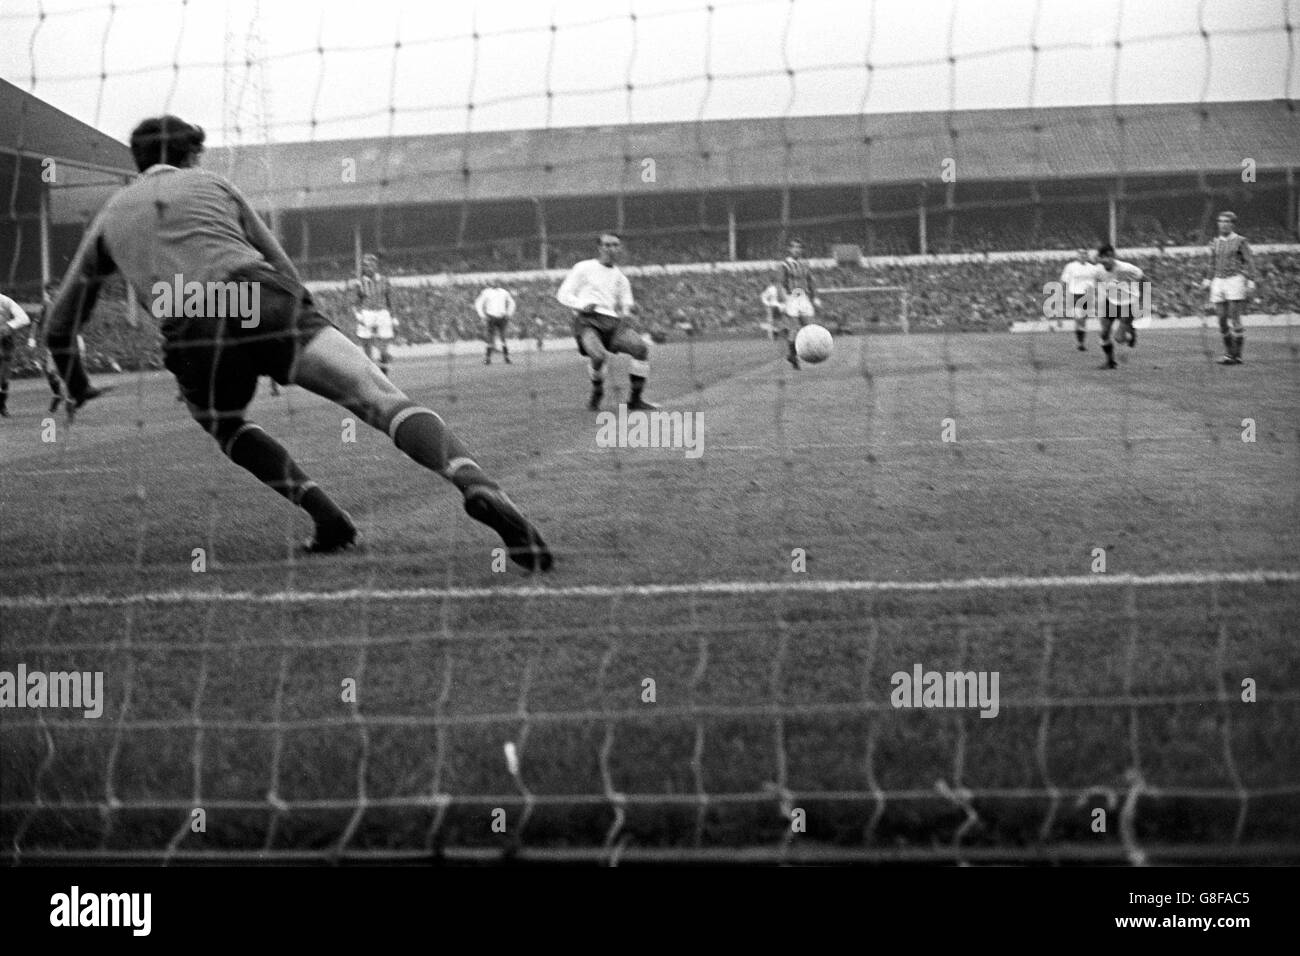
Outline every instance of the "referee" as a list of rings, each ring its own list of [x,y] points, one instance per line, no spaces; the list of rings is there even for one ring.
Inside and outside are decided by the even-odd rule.
[[[501,534],[512,560],[528,569],[548,570],[553,559],[537,531],[434,411],[411,400],[350,340],[320,313],[280,244],[237,189],[225,179],[197,167],[205,136],[203,130],[172,115],[146,119],[131,134],[131,150],[141,177],[112,196],[87,231],[53,303],[45,336],[72,404],[80,404],[92,391],[75,344],[80,327],[88,320],[105,277],[119,270],[161,322],[165,366],[174,374],[192,417],[213,437],[224,454],[312,517],[316,532],[303,548],[309,552],[332,552],[354,545],[358,532],[350,516],[304,473],[285,448],[246,416],[261,374],[280,384],[297,384],[337,403],[389,436],[404,454],[450,481],[463,494],[466,513]],[[181,302],[148,301],[156,282],[164,288],[196,282],[209,289],[239,290],[238,301],[254,303],[253,322],[238,309],[218,308],[216,314],[190,315]]]

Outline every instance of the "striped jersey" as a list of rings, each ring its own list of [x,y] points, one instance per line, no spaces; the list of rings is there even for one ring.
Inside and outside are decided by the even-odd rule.
[[[388,277],[379,274],[371,275],[362,275],[357,281],[356,289],[357,299],[357,307],[361,309],[376,310],[391,309],[390,292],[390,285]]]
[[[1227,236],[1216,236],[1209,244],[1211,259],[1211,278],[1223,278],[1240,274],[1250,278],[1252,263],[1250,247],[1244,237],[1234,232]]]
[[[788,257],[781,263],[781,271],[780,286],[787,296],[800,289],[811,298],[816,294],[810,268],[806,260]]]

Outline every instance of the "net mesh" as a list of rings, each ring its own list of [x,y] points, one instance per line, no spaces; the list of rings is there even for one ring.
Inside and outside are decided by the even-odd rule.
[[[0,667],[14,682],[0,722],[0,841],[8,861],[103,860],[997,861],[1257,861],[1300,857],[1296,537],[1296,216],[1294,112],[1294,10],[1204,3],[1160,14],[1115,4],[1083,20],[1047,0],[992,14],[966,3],[939,4],[906,44],[901,5],[737,2],[416,12],[246,3],[17,5],[2,12],[4,76],[90,125],[62,125],[15,95],[2,166],[1,288],[40,321],[43,280],[59,277],[98,206],[131,172],[106,158],[97,128],[118,137],[145,113],[176,112],[221,134],[205,162],[244,190],[302,270],[323,313],[351,335],[360,254],[379,253],[399,327],[392,380],[463,434],[557,547],[557,573],[521,582],[450,494],[344,411],[294,388],[259,397],[255,418],[359,519],[367,550],[311,561],[295,554],[304,519],[215,452],[161,370],[157,320],[115,279],[85,330],[85,364],[117,391],[67,421],[40,378],[15,378],[0,438]],[[602,441],[555,287],[603,228],[620,231],[652,356],[651,396],[702,424],[700,451]],[[1075,248],[1111,240],[1148,275],[1160,325],[1107,380],[1066,336],[1002,334],[1044,316],[1043,295]],[[1215,213],[1231,205],[1256,251],[1248,378],[1223,379],[1217,326],[1199,288]],[[831,362],[796,372],[759,330],[788,239],[803,240],[836,342]],[[103,674],[97,717],[20,693],[21,673]],[[510,367],[485,347],[473,299],[489,284],[514,293]],[[1153,103],[1145,93],[1171,55],[1201,66],[1199,79]],[[46,357],[15,332],[11,371],[40,373]],[[629,397],[622,358],[608,372],[606,410]],[[972,698],[954,707],[947,675],[970,673]],[[1222,87],[1226,64],[1245,60],[1252,85]],[[876,319],[919,335],[853,337]]]

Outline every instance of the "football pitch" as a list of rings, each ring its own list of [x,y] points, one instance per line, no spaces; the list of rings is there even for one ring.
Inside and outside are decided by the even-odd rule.
[[[103,717],[66,710],[7,710],[0,719],[0,843],[9,859],[515,859],[1058,860],[1092,861],[1300,859],[1300,336],[1289,328],[1250,330],[1244,367],[1218,367],[1215,334],[1149,331],[1114,371],[1101,370],[1095,335],[1081,354],[1070,335],[932,334],[841,337],[826,365],[791,371],[773,343],[751,338],[677,342],[655,348],[647,397],[702,423],[703,449],[598,447],[584,365],[572,351],[517,352],[510,367],[467,356],[398,360],[392,378],[416,400],[439,411],[540,527],[557,558],[546,577],[499,571],[498,540],[464,514],[452,488],[404,458],[384,435],[345,421],[347,413],[296,388],[259,396],[250,413],[359,521],[366,547],[328,558],[292,557],[307,519],[228,461],[177,404],[172,379],[160,373],[97,378],[117,387],[67,426],[39,380],[16,383],[0,433],[0,668],[104,672]],[[894,707],[892,675],[921,671],[997,673],[1000,702],[988,718],[975,707]],[[627,380],[622,359],[608,377],[606,409]]]

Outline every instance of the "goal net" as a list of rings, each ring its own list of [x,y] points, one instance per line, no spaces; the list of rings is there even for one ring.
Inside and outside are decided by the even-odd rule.
[[[409,3],[15,0],[0,12],[0,292],[19,306],[0,316],[6,418],[0,418],[0,854],[6,862],[448,860],[982,862],[1256,862],[1300,859],[1298,474],[1300,341],[1286,323],[1300,298],[1294,5],[861,0]],[[126,140],[139,120],[169,112],[208,130],[202,165],[232,181],[279,239],[326,318],[383,362],[357,313],[362,256],[373,252],[391,283],[391,384],[442,416],[539,526],[558,556],[553,574],[522,577],[448,483],[402,455],[385,430],[303,388],[261,382],[248,415],[358,522],[366,548],[323,557],[297,553],[311,521],[234,463],[190,416],[161,360],[156,312],[114,277],[81,332],[91,380],[114,389],[68,418],[41,341],[48,296],[109,196],[138,177]],[[1249,304],[1244,368],[1222,370],[1217,326],[1140,334],[1105,371],[1096,336],[1003,335],[1010,322],[1043,315],[1045,291],[1077,249],[1111,242],[1151,280],[1156,315],[1205,315],[1203,249],[1221,209],[1234,209],[1263,277]],[[559,283],[614,231],[650,348],[646,395],[663,417],[629,420],[629,359],[611,358],[598,416]],[[797,237],[819,290],[825,324],[858,340],[801,369],[757,328],[772,312],[763,295]],[[487,343],[477,297],[496,285],[513,294],[509,359]],[[860,247],[864,260],[834,263],[836,246]]]

